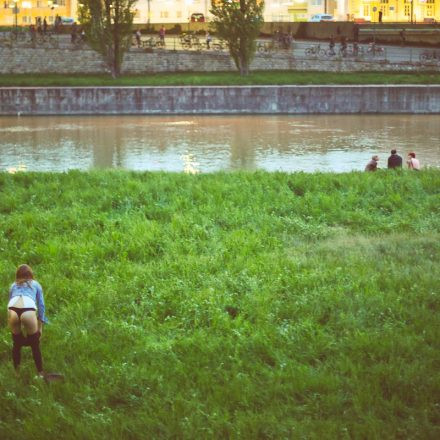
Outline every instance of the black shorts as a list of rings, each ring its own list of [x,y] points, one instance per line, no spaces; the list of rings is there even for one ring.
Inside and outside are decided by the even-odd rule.
[[[9,307],[9,310],[11,310],[17,313],[18,317],[20,318],[23,313],[27,311],[36,311],[36,309],[34,308],[23,308]]]

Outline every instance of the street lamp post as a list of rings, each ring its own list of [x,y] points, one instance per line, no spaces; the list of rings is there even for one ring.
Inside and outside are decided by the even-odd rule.
[[[19,11],[18,4],[18,0],[13,0],[13,4],[12,9],[13,7],[13,12],[15,15],[15,35],[17,39],[18,31],[18,15]]]

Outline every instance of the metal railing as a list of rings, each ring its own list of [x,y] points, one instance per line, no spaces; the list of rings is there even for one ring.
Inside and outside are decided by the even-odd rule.
[[[256,46],[256,55],[261,57],[270,56],[289,56],[299,60],[332,61],[343,61],[400,64],[440,67],[440,49],[422,47],[390,45],[381,45],[373,43],[365,44],[358,44],[350,42],[345,45],[337,43],[332,46],[326,41],[299,41],[288,38],[257,39]],[[140,41],[134,37],[129,51],[179,50],[201,52],[222,52],[227,53],[228,47],[225,41],[215,38],[209,41],[202,35],[184,33],[176,36],[168,36],[163,40],[155,35],[142,35]],[[0,46],[6,47],[57,48],[84,49],[88,48],[87,42],[78,36],[75,42],[71,42],[71,36],[67,34],[55,34],[51,32],[42,33],[18,32],[11,31],[0,33]]]

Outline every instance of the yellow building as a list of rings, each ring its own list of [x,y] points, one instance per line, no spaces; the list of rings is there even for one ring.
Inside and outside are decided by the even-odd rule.
[[[17,24],[19,26],[28,26],[31,24],[35,24],[38,17],[42,20],[46,18],[48,24],[51,25],[54,23],[56,15],[63,17],[73,17],[72,13],[76,15],[76,11],[72,11],[72,0],[67,0],[0,0],[0,25],[9,26]],[[75,10],[76,8],[76,1],[75,3]]]
[[[427,23],[436,21],[440,21],[440,0],[348,0],[348,10],[351,19],[364,19],[365,21],[376,22],[380,21],[385,22]]]
[[[326,13],[333,15],[337,21],[356,20],[370,22],[423,22],[440,22],[440,0],[265,0],[264,18],[267,22],[290,21],[307,21],[313,14]],[[53,24],[56,15],[77,19],[77,12],[78,0],[0,0],[0,25],[14,25],[16,19],[19,26],[27,26],[35,22],[37,17],[46,18],[49,25]],[[146,23],[148,19],[148,12],[152,23],[187,23],[192,12],[202,12],[209,19],[209,11],[212,0],[138,0],[136,7],[137,11],[134,23]],[[15,10],[14,5],[19,6]]]

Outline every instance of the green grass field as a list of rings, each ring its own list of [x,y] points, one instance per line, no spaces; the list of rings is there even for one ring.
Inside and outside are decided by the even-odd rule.
[[[336,174],[228,173],[197,175],[111,171],[0,174],[0,280],[6,309],[8,285],[13,281],[16,265],[27,262],[45,289],[47,313],[52,324],[45,327],[42,344],[46,370],[65,373],[66,381],[47,385],[34,378],[34,367],[29,349],[24,349],[21,377],[16,380],[10,359],[11,338],[6,327],[6,312],[0,314],[0,439],[12,439],[436,439],[440,438],[440,300],[439,296],[440,254],[440,170]]]
[[[123,76],[114,80],[108,75],[88,75],[26,74],[0,75],[0,87],[14,86],[143,86],[218,85],[287,85],[296,84],[300,85],[315,84],[433,84],[440,84],[440,73],[403,73],[369,72],[344,73],[287,71],[256,71],[245,77],[240,76],[238,72],[186,72]]]

